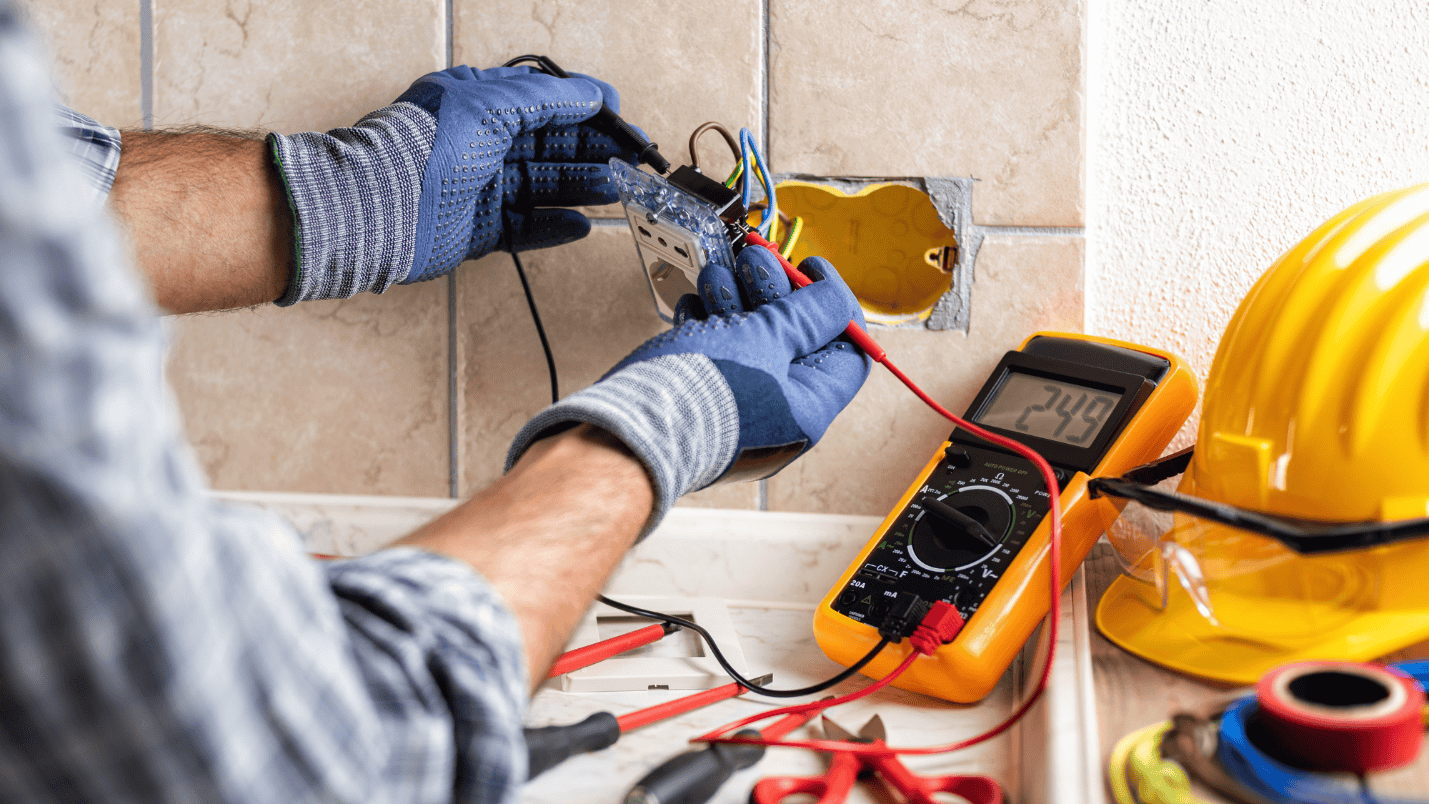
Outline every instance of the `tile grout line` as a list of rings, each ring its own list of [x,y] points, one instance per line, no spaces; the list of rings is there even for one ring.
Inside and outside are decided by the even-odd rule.
[[[985,234],[1023,236],[1085,236],[1085,227],[1061,227],[1013,226],[981,225],[974,224],[969,227],[977,230]]]
[[[449,496],[454,499],[459,498],[460,460],[458,433],[459,429],[458,414],[459,407],[458,392],[457,326],[456,283],[456,271],[447,274],[448,401],[449,459]],[[454,66],[454,26],[453,22],[454,0],[446,0],[444,33],[445,43],[445,60],[447,68]]]
[[[154,41],[152,0],[140,0],[139,14],[140,42],[140,92],[142,127],[146,131],[153,129],[153,97],[154,91],[153,66],[153,41]]]
[[[772,83],[771,48],[771,0],[761,0],[761,69],[763,89],[761,103],[761,139],[763,146],[763,156],[772,171],[774,160],[771,139],[771,121],[770,98]]]
[[[454,60],[454,4],[455,0],[446,0],[445,5],[445,59],[447,68],[455,67]]]
[[[772,73],[770,61],[771,52],[770,29],[771,31],[770,6],[771,0],[760,0],[761,73],[762,81],[761,106],[761,140],[764,148],[763,155],[772,172],[774,161],[771,140],[771,125],[770,98],[772,79]],[[768,511],[768,479],[760,479],[757,485],[757,511]]]
[[[458,413],[458,382],[456,294],[455,271],[448,274],[447,291],[448,385],[449,472],[449,496],[454,499],[459,498],[459,472]]]

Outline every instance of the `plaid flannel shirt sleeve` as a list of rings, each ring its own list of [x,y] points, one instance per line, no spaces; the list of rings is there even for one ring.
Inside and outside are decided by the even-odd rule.
[[[44,70],[10,0],[0,0],[0,263],[0,532],[0,802],[137,802],[513,802],[526,773],[521,725],[528,675],[516,621],[488,584],[465,566],[435,555],[404,548],[324,565],[305,556],[291,528],[260,512],[215,501],[189,448],[162,378],[162,327],[100,210],[74,201],[89,189],[54,127]]]
[[[121,153],[121,134],[117,129],[101,125],[97,121],[60,104],[54,104],[53,111],[59,129],[64,138],[64,145],[77,166],[88,191],[85,195],[96,207],[103,203],[113,185]]]

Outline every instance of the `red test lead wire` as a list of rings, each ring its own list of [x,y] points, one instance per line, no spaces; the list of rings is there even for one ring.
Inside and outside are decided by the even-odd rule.
[[[777,245],[754,232],[745,235],[746,244],[760,246],[770,250],[779,261],[790,281],[795,287],[802,288],[812,284],[812,280],[797,269],[781,254]],[[886,352],[855,322],[851,320],[844,333],[850,340],[876,362],[886,363]]]
[[[1049,681],[1058,638],[1062,581],[1061,562],[1061,523],[1059,487],[1049,463],[1038,453],[1015,440],[998,435],[970,423],[947,410],[930,397],[888,359],[886,354],[855,321],[851,321],[844,333],[874,361],[880,363],[933,410],[959,427],[993,444],[1009,450],[1034,464],[1040,472],[1049,496],[1049,569],[1051,588],[1051,604],[1046,626],[1049,643],[1048,655],[1033,692],[999,725],[974,737],[947,745],[917,748],[863,747],[852,749],[857,753],[870,755],[933,754],[955,751],[989,740],[1007,731],[1040,699]],[[863,697],[891,683],[922,654],[916,649],[896,668],[882,679],[854,693],[838,698],[777,709],[729,724],[695,739],[704,742],[731,742],[802,748],[828,752],[851,750],[848,742],[823,740],[786,741],[773,739],[718,736],[753,722],[778,715],[819,711]],[[777,246],[754,232],[745,236],[746,244],[767,248],[775,255],[792,284],[800,288],[811,284],[811,280],[795,268],[780,254]],[[931,610],[924,623],[934,618]]]

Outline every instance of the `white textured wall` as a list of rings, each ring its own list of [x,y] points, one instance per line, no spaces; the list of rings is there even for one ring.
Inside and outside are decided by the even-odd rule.
[[[1429,0],[1089,0],[1088,257],[1086,272],[1086,331],[1173,348],[1189,360],[1203,380],[1220,335],[1243,294],[1272,261],[1322,221],[1363,196],[1429,180]]]

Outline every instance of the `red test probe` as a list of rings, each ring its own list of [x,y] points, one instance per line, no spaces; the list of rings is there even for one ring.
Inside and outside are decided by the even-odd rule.
[[[630,650],[653,643],[674,632],[680,630],[679,626],[672,623],[658,623],[637,630],[566,652],[559,657],[548,672],[547,679],[554,678],[581,669]]]
[[[797,269],[781,254],[778,246],[755,232],[750,232],[745,235],[745,244],[760,246],[768,249],[774,254],[790,281],[795,287],[802,288],[812,284],[812,280]],[[886,365],[886,353],[854,320],[850,322],[844,333],[850,340],[876,362]]]

